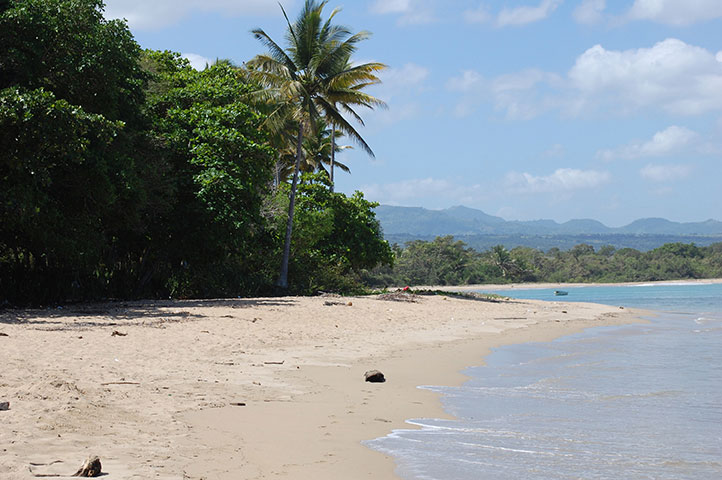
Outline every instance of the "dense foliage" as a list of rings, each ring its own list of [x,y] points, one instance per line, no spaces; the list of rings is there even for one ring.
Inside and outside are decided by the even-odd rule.
[[[153,269],[161,273],[158,278],[173,296],[195,296],[228,295],[254,291],[264,285],[262,263],[272,240],[265,231],[260,209],[271,178],[272,149],[266,145],[264,137],[258,126],[262,118],[242,100],[252,87],[240,82],[234,69],[226,63],[218,63],[199,73],[191,68],[187,61],[172,53],[147,52],[143,63],[154,75],[149,87],[147,106],[151,134],[157,145],[155,149],[165,158],[156,186],[162,188],[162,199],[149,235]]]
[[[247,83],[239,68],[221,61],[199,73],[176,53],[141,51],[124,22],[103,20],[101,0],[17,0],[0,3],[0,301],[0,305],[108,298],[237,296],[270,292],[280,264],[283,237],[278,226],[286,221],[287,212],[270,207],[288,200],[288,184],[273,185],[273,172],[279,155],[263,127],[264,109],[249,106],[248,97],[260,88]],[[289,291],[301,293],[358,288],[355,272],[391,260],[389,246],[383,239],[373,213],[374,206],[358,194],[351,197],[331,193],[328,183],[312,177],[301,183],[299,228],[304,234],[295,243]]]
[[[97,284],[87,281],[91,277],[98,279],[105,275],[107,258],[124,231],[131,230],[140,206],[131,192],[142,182],[133,159],[127,153],[137,147],[136,135],[140,126],[145,73],[139,67],[140,49],[122,22],[102,20],[99,1],[26,0],[13,2],[0,16],[0,183],[0,248],[2,293],[11,298],[31,297],[40,301],[58,297],[80,297],[95,290]]]
[[[390,245],[380,236],[380,227],[372,210],[377,204],[365,200],[362,193],[357,192],[350,197],[330,190],[328,176],[320,174],[304,174],[298,192],[294,229],[296,233],[294,237],[289,273],[296,283],[296,288],[305,293],[334,290],[341,286],[346,291],[358,291],[364,289],[357,276],[362,270],[372,268],[380,263],[387,266],[392,266],[393,257]],[[287,184],[277,198],[284,203],[288,203]]]
[[[641,252],[630,248],[616,249],[611,246],[604,246],[596,250],[592,245],[580,244],[564,252],[555,247],[545,252],[527,247],[519,247],[509,250],[500,245],[481,252],[472,249],[449,235],[430,241],[417,240],[407,243],[404,248],[394,245],[394,268],[379,267],[364,273],[364,280],[369,284],[377,287],[407,285],[458,285],[482,283],[537,282],[621,282],[708,278],[722,277],[722,242],[705,247],[699,247],[693,244],[671,243],[647,252]]]

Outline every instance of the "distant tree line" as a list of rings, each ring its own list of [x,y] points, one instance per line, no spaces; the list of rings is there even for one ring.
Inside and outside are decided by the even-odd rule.
[[[712,244],[722,242],[722,235],[687,235],[665,234],[617,234],[541,235],[519,234],[500,235],[483,234],[453,234],[455,239],[463,241],[469,247],[479,251],[486,250],[500,244],[510,248],[519,246],[528,247],[545,251],[555,247],[565,251],[579,244],[588,244],[598,249],[605,246],[611,245],[618,249],[631,248],[645,252],[658,247],[666,243],[694,243],[699,246],[708,246]],[[429,235],[391,234],[384,232],[385,239],[391,244],[396,243],[403,245],[413,240],[420,240],[431,241],[438,235]],[[383,227],[383,218],[381,220]]]
[[[288,273],[283,293],[309,294],[320,290],[349,291],[360,290],[359,271],[393,261],[390,248],[383,238],[371,204],[359,193],[349,196],[333,191],[328,170],[332,170],[337,137],[349,126],[332,104],[324,105],[328,112],[314,110],[318,98],[283,98],[283,92],[298,91],[287,65],[270,65],[257,59],[252,72],[222,60],[199,72],[177,53],[141,50],[123,21],[104,20],[102,0],[0,0],[0,306],[111,298],[246,296],[273,293],[284,256]],[[348,112],[360,97],[363,106],[374,106],[373,97],[362,95],[361,88],[377,81],[372,68],[366,71],[349,60],[363,34],[348,43],[351,33],[320,20],[324,3],[307,1],[295,28],[304,28],[305,54],[314,59],[327,55],[337,60],[332,66],[315,65],[317,79],[306,77],[326,103],[338,100]],[[278,85],[272,88],[256,81],[267,66]],[[329,111],[333,116],[334,129],[323,122]],[[274,46],[264,42],[278,56],[290,59]],[[360,74],[360,80],[343,68],[347,66]],[[277,103],[280,95],[286,103],[281,110]]]
[[[603,246],[597,249],[587,244],[580,244],[566,251],[555,248],[545,251],[519,246],[508,251],[502,244],[483,251],[477,251],[451,236],[443,236],[430,241],[415,240],[407,243],[403,247],[393,244],[394,261],[393,267],[383,266],[364,272],[363,279],[369,285],[375,287],[414,285],[460,285],[490,283],[533,282],[622,282],[712,278],[722,277],[722,242],[701,248],[693,244],[669,243],[644,253],[631,248],[616,249],[611,246]]]

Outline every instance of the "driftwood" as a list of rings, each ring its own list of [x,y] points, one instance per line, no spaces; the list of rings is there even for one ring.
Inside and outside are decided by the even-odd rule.
[[[95,456],[90,456],[84,463],[72,476],[77,477],[96,477],[100,476],[102,467],[99,457]]]
[[[63,468],[64,461],[56,460],[49,463],[30,463],[29,470],[34,477],[50,477],[54,478],[63,477],[96,477],[101,476],[102,465],[98,456],[90,456],[76,472],[72,475],[53,473]],[[41,473],[44,469],[46,473]]]
[[[101,383],[102,386],[115,385],[140,385],[140,383],[138,382],[118,381],[114,382],[109,382]]]
[[[111,334],[111,336],[127,336],[127,333],[123,333],[116,330],[114,330]]]

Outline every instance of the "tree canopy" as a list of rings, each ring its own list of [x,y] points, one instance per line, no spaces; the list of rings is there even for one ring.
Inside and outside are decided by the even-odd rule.
[[[273,92],[228,61],[220,61],[198,72],[176,52],[141,51],[124,22],[104,20],[101,0],[16,0],[0,3],[0,167],[0,305],[111,298],[236,296],[269,293],[282,257],[284,236],[278,226],[289,218],[273,205],[288,204],[291,186],[273,175],[283,145],[267,127],[274,111],[250,100]],[[294,270],[288,292],[314,293],[314,289],[339,290],[358,289],[358,270],[390,261],[389,248],[374,217],[373,206],[359,195],[331,194],[329,184],[312,176],[302,182],[298,241],[294,248]],[[341,46],[344,30],[328,25],[326,46],[348,53],[358,37]],[[328,149],[322,136],[310,136],[306,146],[322,163]],[[324,5],[308,2],[316,10]]]

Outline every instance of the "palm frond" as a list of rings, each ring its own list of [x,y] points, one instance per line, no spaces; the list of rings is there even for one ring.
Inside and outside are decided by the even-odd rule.
[[[317,100],[320,106],[324,111],[326,117],[345,133],[350,138],[360,146],[367,154],[373,158],[375,158],[374,152],[363,138],[349,122],[344,117],[338,110],[337,107],[321,96]]]
[[[269,51],[271,57],[277,61],[285,65],[289,70],[294,71],[296,66],[293,61],[281,47],[268,35],[261,29],[253,29],[252,33],[256,39],[260,41]]]

